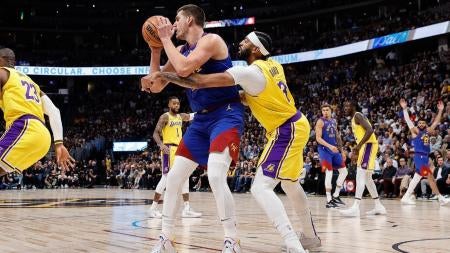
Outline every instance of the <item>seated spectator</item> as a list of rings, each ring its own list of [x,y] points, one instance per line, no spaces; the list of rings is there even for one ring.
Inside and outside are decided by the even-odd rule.
[[[395,175],[392,180],[392,181],[394,185],[394,192],[393,197],[399,196],[402,197],[406,191],[409,184],[410,179],[411,181],[411,177],[410,175],[415,172],[414,171],[406,165],[406,159],[404,158],[400,158],[399,162],[400,164]]]
[[[377,185],[378,183],[378,191],[380,192],[382,187],[384,193],[384,197],[388,197],[389,198],[393,197],[394,191],[393,177],[394,177],[396,173],[396,169],[393,165],[393,160],[389,158],[388,158],[385,165],[386,166],[383,170],[382,174],[382,178],[374,180]]]
[[[447,195],[450,194],[449,190],[450,184],[450,168],[444,166],[444,161],[443,157],[439,157],[437,160],[437,167],[434,168],[433,174],[436,180],[436,183],[440,193],[443,195]]]

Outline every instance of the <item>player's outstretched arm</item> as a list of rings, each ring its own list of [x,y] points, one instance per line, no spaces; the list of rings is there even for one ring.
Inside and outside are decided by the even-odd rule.
[[[74,167],[76,161],[70,155],[66,148],[63,144],[63,128],[59,109],[55,106],[51,100],[45,93],[41,92],[41,98],[43,106],[44,114],[48,115],[51,129],[53,134],[55,147],[56,156],[57,164],[65,170],[69,170],[69,169]]]
[[[185,113],[180,113],[180,115],[183,121],[187,122],[188,121],[192,121],[194,118],[195,117],[195,113],[189,113],[191,114]]]
[[[408,127],[413,135],[417,135],[418,131],[414,124],[411,120],[408,111],[407,102],[402,98],[399,103],[403,110],[403,114],[405,122],[407,123]]]
[[[245,92],[253,96],[257,95],[263,91],[266,85],[266,79],[259,67],[252,65],[246,67],[240,66],[236,66],[229,69],[222,73],[206,74],[208,75],[200,74],[193,74],[188,77],[181,77],[173,73],[160,72],[159,77],[165,80],[186,88],[198,89],[203,88],[223,87],[232,86],[239,84],[243,88]]]
[[[429,133],[430,132],[433,132],[435,129],[439,124],[441,120],[444,108],[444,105],[442,101],[439,101],[437,105],[438,111],[438,112],[431,126],[427,129]]]
[[[165,72],[160,72],[158,76],[161,79],[178,85],[182,87],[194,89],[206,88],[221,87],[233,86],[235,85],[233,77],[227,72],[210,74],[193,74],[188,77],[181,77],[175,73]]]

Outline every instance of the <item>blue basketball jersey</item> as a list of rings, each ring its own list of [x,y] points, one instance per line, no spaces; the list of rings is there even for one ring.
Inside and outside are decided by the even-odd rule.
[[[186,92],[190,106],[192,111],[197,112],[219,105],[227,103],[235,102],[239,102],[240,100],[237,86],[229,86],[231,87],[212,88],[198,89],[194,90],[190,89],[186,89]],[[221,73],[232,67],[232,62],[229,56],[222,60],[218,60],[210,59],[195,72],[202,74]],[[185,56],[188,56],[195,48],[195,44],[194,46],[190,46],[186,43],[182,48],[180,52]]]
[[[414,152],[418,154],[424,154],[428,155],[430,152],[430,137],[427,131],[428,130],[420,130],[419,128],[419,132],[415,138],[413,138],[413,140]]]
[[[323,139],[328,143],[334,146],[337,146],[337,139],[336,135],[337,125],[335,120],[333,119],[331,119],[327,120],[327,119],[323,117],[321,118],[324,123],[324,125],[322,129],[322,139]],[[319,146],[323,146],[321,145],[319,144]]]

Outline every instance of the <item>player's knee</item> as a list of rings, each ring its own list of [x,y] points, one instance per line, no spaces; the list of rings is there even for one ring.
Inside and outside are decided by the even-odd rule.
[[[218,187],[225,182],[226,184],[226,177],[220,174],[209,168],[208,173],[208,179],[211,187],[214,191],[214,188]]]
[[[252,185],[250,190],[253,196],[253,197],[257,198],[258,196],[262,196],[261,195],[264,191],[264,187],[263,185],[256,182],[255,181]]]
[[[288,194],[292,192],[297,188],[297,183],[299,187],[299,183],[298,182],[286,181],[281,181],[281,186],[283,190],[286,194]]]

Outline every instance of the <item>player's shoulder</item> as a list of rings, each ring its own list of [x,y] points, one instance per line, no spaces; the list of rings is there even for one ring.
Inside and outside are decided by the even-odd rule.
[[[170,117],[169,112],[164,112],[166,113],[161,114],[160,119],[166,120],[164,119],[169,119],[169,115]]]
[[[365,115],[363,113],[359,112],[355,112],[354,117],[352,118],[359,119],[366,119]]]
[[[223,39],[220,35],[213,33],[207,33],[199,40],[206,43],[225,43]]]

